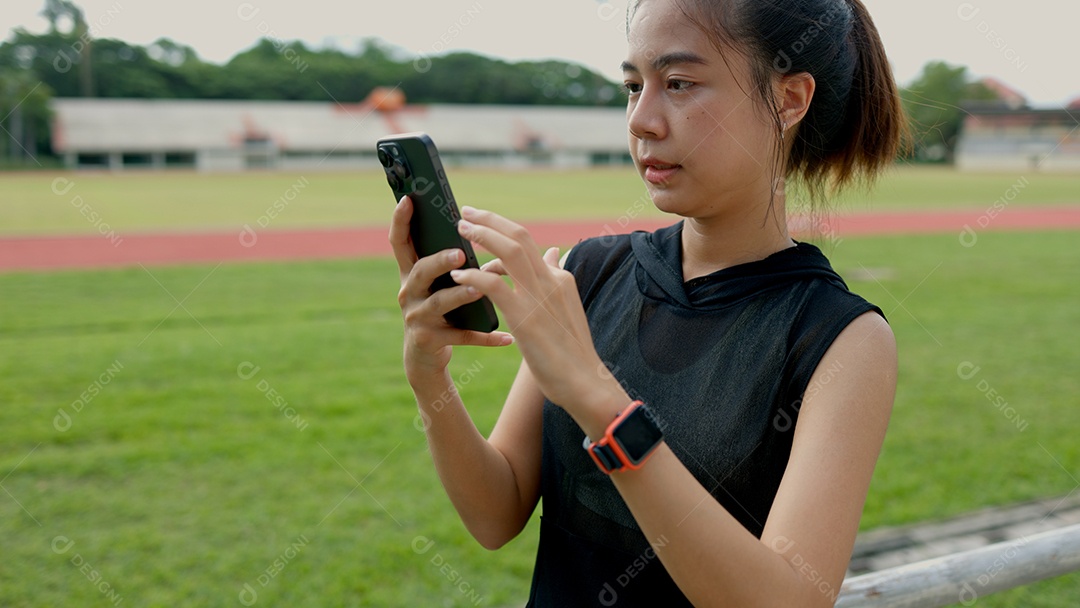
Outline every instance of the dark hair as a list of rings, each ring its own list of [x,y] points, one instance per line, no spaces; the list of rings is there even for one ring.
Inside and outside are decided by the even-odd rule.
[[[786,74],[808,73],[815,78],[816,89],[808,111],[798,127],[786,165],[787,175],[800,176],[814,195],[823,195],[827,185],[837,190],[856,182],[870,183],[881,170],[893,163],[907,133],[900,99],[879,34],[861,0],[677,0],[685,15],[705,32],[722,53],[727,49],[738,50],[750,60],[753,90],[768,107],[776,123],[778,143],[783,129],[773,90],[774,78]],[[778,155],[782,154],[783,146],[777,145]]]

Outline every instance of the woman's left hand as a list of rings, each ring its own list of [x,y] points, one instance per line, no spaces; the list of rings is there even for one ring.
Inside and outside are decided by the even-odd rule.
[[[575,280],[571,273],[559,267],[559,250],[551,247],[541,258],[538,246],[525,228],[493,212],[464,207],[458,227],[461,235],[497,256],[497,260],[486,264],[484,270],[468,269],[451,271],[456,282],[474,288],[491,299],[501,311],[527,363],[546,397],[576,417],[589,409],[590,405],[613,399],[624,400],[625,392],[603,363],[595,349]],[[509,285],[499,275],[509,276],[513,284]]]

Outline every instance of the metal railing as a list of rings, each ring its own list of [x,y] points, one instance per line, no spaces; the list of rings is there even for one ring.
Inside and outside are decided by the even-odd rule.
[[[932,608],[960,603],[965,606],[974,605],[979,598],[990,594],[1080,570],[1080,524],[1070,526],[946,556],[849,578],[842,585],[836,608]]]

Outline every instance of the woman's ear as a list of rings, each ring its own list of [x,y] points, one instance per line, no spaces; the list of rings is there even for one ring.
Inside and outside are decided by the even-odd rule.
[[[782,123],[788,128],[794,127],[802,120],[807,112],[816,88],[816,82],[813,76],[806,72],[787,74],[779,79],[777,88],[779,115]]]

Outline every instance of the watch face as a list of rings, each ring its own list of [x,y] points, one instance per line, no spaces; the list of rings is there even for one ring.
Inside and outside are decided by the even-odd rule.
[[[613,435],[622,448],[627,457],[634,462],[640,461],[658,444],[662,437],[662,432],[649,416],[644,408],[640,407],[626,418]]]

